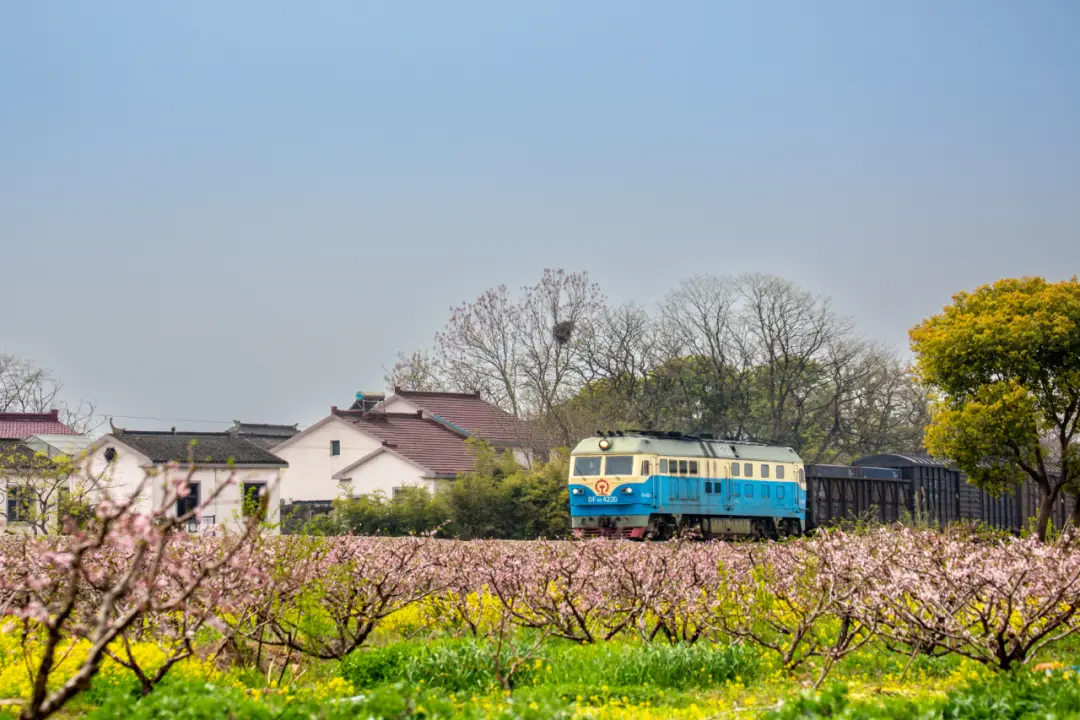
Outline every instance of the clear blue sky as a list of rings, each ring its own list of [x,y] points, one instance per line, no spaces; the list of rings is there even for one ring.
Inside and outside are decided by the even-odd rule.
[[[0,4],[0,261],[5,264],[0,349],[34,358],[66,379],[70,396],[92,398],[106,414],[164,417],[156,426],[187,425],[172,418],[310,423],[360,389],[378,387],[396,351],[426,345],[451,306],[501,282],[515,287],[535,280],[544,266],[590,271],[614,301],[654,302],[680,278],[695,272],[777,274],[828,295],[872,337],[906,349],[906,328],[947,302],[952,292],[1009,275],[1067,276],[1080,271],[1080,4],[1071,0],[723,1],[359,2],[23,0]],[[121,419],[130,428],[156,423]]]

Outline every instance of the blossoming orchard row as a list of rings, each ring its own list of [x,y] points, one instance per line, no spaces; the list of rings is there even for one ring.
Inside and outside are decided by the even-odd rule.
[[[19,624],[33,662],[33,691],[23,708],[24,717],[48,717],[86,687],[106,656],[130,670],[149,693],[176,663],[196,653],[196,637],[212,636],[215,658],[228,654],[234,662],[257,664],[265,652],[289,662],[304,656],[332,660],[359,649],[395,613],[410,613],[433,631],[456,631],[491,638],[501,679],[513,674],[514,660],[501,651],[514,643],[536,646],[549,636],[592,644],[619,638],[693,643],[699,640],[752,643],[773,652],[788,669],[812,663],[822,680],[838,660],[868,643],[909,655],[957,653],[1003,670],[1029,659],[1037,650],[1080,629],[1080,546],[1068,539],[1049,545],[1033,539],[982,539],[895,527],[852,535],[836,531],[780,544],[456,541],[421,538],[364,538],[262,537],[254,530],[217,540],[191,539],[177,531],[184,518],[150,521],[122,505],[102,505],[94,528],[66,538],[5,538],[0,543],[0,624]],[[62,683],[50,680],[58,655],[71,639],[87,640],[92,649],[79,669]],[[145,668],[130,650],[132,643],[150,640],[166,651],[165,663]]]

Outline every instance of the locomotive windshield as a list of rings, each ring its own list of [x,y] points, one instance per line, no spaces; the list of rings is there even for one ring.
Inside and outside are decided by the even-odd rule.
[[[585,476],[596,476],[600,475],[601,469],[601,462],[603,458],[599,457],[576,457],[574,464],[574,476],[582,477]]]
[[[608,456],[606,459],[606,475],[629,475],[633,474],[633,456]]]

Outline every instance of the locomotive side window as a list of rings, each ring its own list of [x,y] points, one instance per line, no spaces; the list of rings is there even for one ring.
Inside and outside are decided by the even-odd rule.
[[[744,476],[748,478],[753,478],[753,467],[752,463],[745,463],[743,468],[744,472]]]
[[[753,484],[747,482],[746,487],[746,497],[749,498],[753,497],[754,493],[753,492]]]
[[[733,496],[737,497],[741,496],[741,483],[735,482],[733,485]]]
[[[785,467],[782,465],[776,465],[776,479],[784,479],[785,475]]]
[[[689,475],[698,475],[698,461],[689,461]]]
[[[740,473],[740,464],[736,462],[731,464],[731,473],[733,477],[739,477]]]
[[[600,475],[602,457],[576,457],[574,464],[574,476],[580,477],[587,476],[596,476]]]
[[[761,464],[761,478],[769,478],[769,464]]]
[[[767,498],[770,496],[769,487],[768,485],[762,485],[761,490],[761,498]]]
[[[608,475],[633,475],[633,456],[608,456],[606,459],[606,468],[605,473]]]
[[[777,499],[783,499],[785,496],[785,490],[783,486],[778,486],[776,489],[776,495]]]
[[[684,475],[688,474],[688,464],[686,460],[678,460],[679,474]]]
[[[713,490],[713,485],[711,481],[706,481],[705,484],[705,493],[708,494],[712,494]]]
[[[662,474],[667,474],[668,470],[668,461],[665,459],[660,459],[659,462],[659,472]]]
[[[642,467],[641,472],[642,476],[646,476],[646,477],[650,475],[650,463],[647,459],[642,462]]]

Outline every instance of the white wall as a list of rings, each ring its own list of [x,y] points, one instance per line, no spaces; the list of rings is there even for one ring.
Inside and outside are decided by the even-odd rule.
[[[308,501],[322,501],[333,500],[341,495],[341,488],[332,475],[383,446],[381,441],[363,432],[353,424],[334,416],[329,422],[294,440],[291,444],[273,449],[274,454],[286,461],[288,466],[283,475],[280,495],[285,500]],[[341,453],[337,456],[331,456],[331,443],[334,439],[340,441]]]
[[[352,471],[349,489],[352,495],[368,494],[377,491],[383,492],[387,498],[392,497],[394,487],[421,486],[431,490],[433,481],[423,478],[424,471],[412,463],[390,452],[383,452]]]
[[[391,413],[416,413],[421,408],[401,397],[396,395],[392,395],[383,401],[382,409],[386,412]]]
[[[75,478],[73,490],[81,488],[91,491],[91,502],[96,502],[97,496],[93,491],[94,485],[100,483],[115,497],[131,497],[145,477],[144,465],[148,463],[147,458],[119,442],[111,442],[107,440],[84,458],[81,464],[82,469]],[[142,489],[137,506],[140,512],[148,513],[152,511],[154,497],[151,483],[147,483]],[[111,464],[104,458],[105,451],[110,447],[114,448],[117,454],[115,459]]]
[[[279,519],[280,485],[276,480],[281,469],[269,467],[247,468],[241,466],[234,468],[215,468],[195,469],[189,481],[200,483],[200,500],[205,500],[218,487],[233,478],[234,484],[228,487],[203,511],[203,515],[214,515],[215,525],[229,525],[236,529],[240,523],[233,518],[239,518],[242,509],[241,488],[243,482],[265,482],[270,493],[267,520],[274,523]],[[76,482],[86,487],[97,481],[105,485],[112,497],[130,497],[145,477],[149,466],[148,459],[120,442],[106,442],[87,456],[86,468]],[[163,465],[152,469],[157,475],[143,485],[137,505],[139,512],[149,513],[164,500],[166,473],[172,478],[187,477],[187,468],[168,470]],[[118,454],[111,464],[104,457],[105,449],[113,447]],[[175,505],[169,514],[175,515]],[[97,501],[92,492],[91,501]]]
[[[279,470],[268,468],[215,468],[197,469],[190,476],[190,483],[199,482],[200,501],[205,501],[221,486],[225,486],[221,493],[202,511],[201,516],[213,516],[215,526],[225,526],[237,531],[242,525],[242,490],[244,483],[264,482],[270,494],[266,520],[273,523],[279,520],[280,484],[276,482]],[[159,480],[155,485],[155,497],[157,502],[161,502],[162,484]],[[186,477],[187,470],[172,471]],[[169,514],[175,515],[175,506]]]

